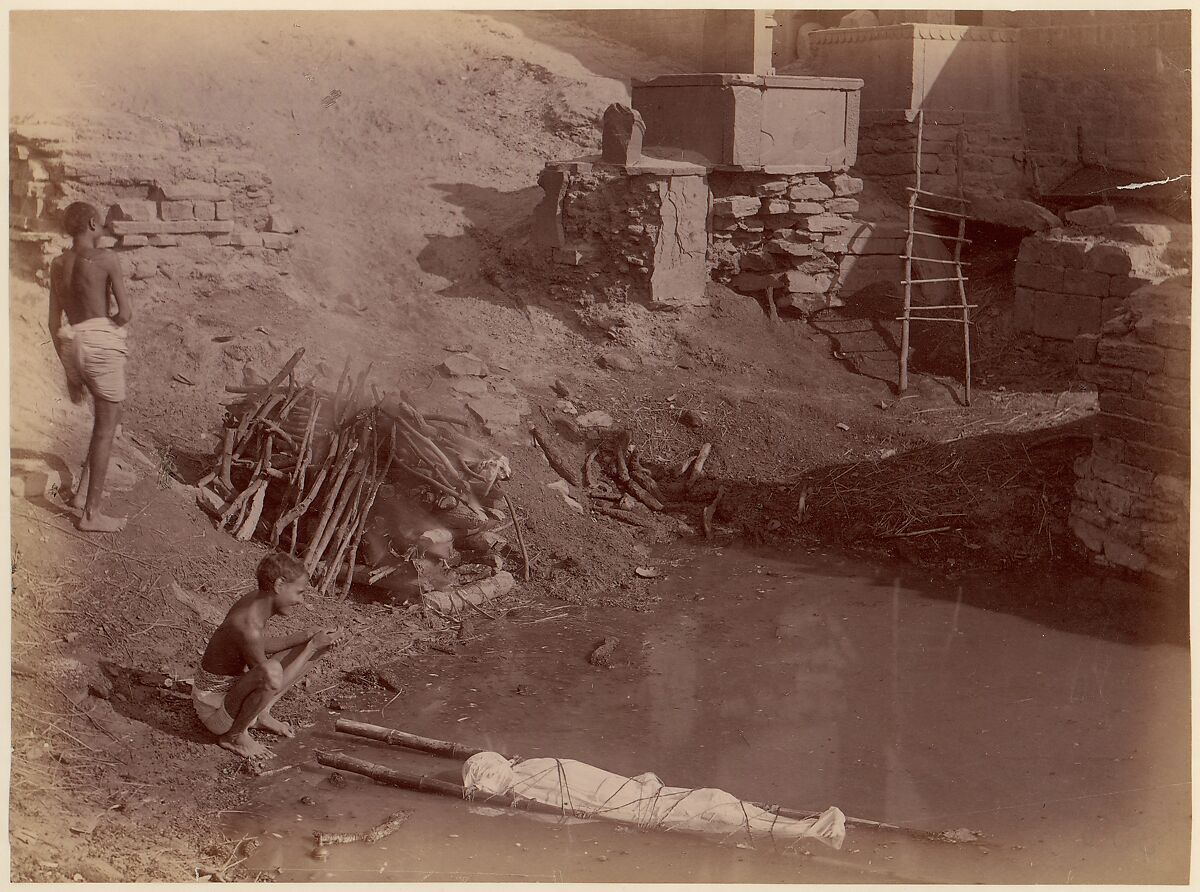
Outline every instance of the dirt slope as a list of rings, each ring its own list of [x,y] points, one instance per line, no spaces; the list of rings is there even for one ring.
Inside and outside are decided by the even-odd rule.
[[[854,375],[831,356],[827,341],[795,320],[771,326],[754,303],[714,287],[712,307],[668,314],[628,305],[569,304],[552,299],[552,276],[521,248],[523,222],[539,195],[535,176],[546,159],[583,154],[598,143],[594,121],[607,103],[627,97],[627,79],[670,68],[544,15],[522,14],[181,14],[19,13],[12,18],[13,116],[68,121],[78,108],[110,119],[114,139],[128,120],[196,140],[247,146],[270,173],[275,198],[301,226],[288,268],[242,263],[199,266],[191,276],[140,284],[127,425],[111,486],[115,508],[136,518],[127,532],[95,544],[78,540],[54,490],[84,454],[88,415],[66,403],[44,329],[44,291],[30,282],[13,281],[10,312],[17,362],[13,370],[15,657],[31,665],[51,652],[58,674],[31,669],[15,681],[17,750],[25,770],[14,800],[14,876],[25,879],[183,879],[196,866],[220,867],[230,846],[205,851],[218,810],[237,807],[236,773],[239,762],[199,734],[188,703],[161,683],[187,671],[208,627],[173,596],[172,580],[220,608],[240,589],[262,551],[214,531],[186,488],[212,446],[224,390],[247,362],[268,373],[300,345],[310,372],[372,361],[380,387],[405,387],[419,403],[448,406],[455,398],[434,370],[448,347],[467,345],[493,367],[493,379],[530,402],[530,418],[550,429],[554,379],[566,381],[580,410],[609,410],[647,457],[676,462],[706,440],[717,445],[697,505],[679,519],[698,529],[703,502],[723,486],[734,496],[717,521],[740,534],[773,538],[858,536],[854,528],[800,529],[794,501],[805,480],[851,470],[888,473],[889,454],[1025,419],[1007,430],[1061,423],[1088,410],[1053,393],[981,394],[970,417],[956,409],[950,384],[922,377],[902,404],[884,382]],[[575,514],[547,487],[556,477],[524,435],[499,438],[515,469],[511,491],[527,522],[535,581],[518,596],[529,604],[555,597],[645,608],[653,603],[653,586],[631,574],[652,539],[616,522]],[[402,651],[411,657],[455,633],[457,627],[375,603],[319,603],[305,622],[345,621],[365,630],[289,706],[295,719],[347,686],[346,670],[378,669]],[[946,552],[996,562],[1007,553],[1004,537],[974,537],[969,527],[996,528],[1015,502],[999,499],[978,508]],[[1066,535],[1058,507],[1035,519],[1037,559],[1049,555],[1041,539]],[[633,359],[634,371],[605,372],[596,359],[614,349]],[[91,835],[66,829],[105,813]],[[1048,474],[1069,473],[1069,457],[1056,456]],[[559,448],[579,462],[585,448],[563,440]],[[699,415],[698,429],[679,423],[685,407]],[[339,299],[345,293],[363,300],[361,314]]]

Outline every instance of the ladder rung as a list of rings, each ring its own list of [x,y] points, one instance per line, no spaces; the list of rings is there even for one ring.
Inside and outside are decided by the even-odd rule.
[[[916,193],[927,195],[959,202],[965,204],[969,204],[969,200],[961,197],[957,197],[922,189],[910,187],[906,187],[906,191]]]
[[[918,284],[944,282],[963,282],[968,281],[967,277],[947,277],[945,278],[908,279],[901,280],[901,284]]]
[[[914,204],[912,207],[913,210],[940,215],[963,219],[967,219],[967,215],[955,212],[930,208]]]
[[[942,235],[942,234],[916,230],[910,230],[911,234],[916,235],[928,236],[945,240],[962,242],[967,243],[972,243],[971,239],[954,236]]]
[[[944,317],[923,317],[911,316],[906,319],[912,321],[950,322],[960,324],[972,325],[974,322],[967,320]],[[898,321],[903,321],[907,318],[902,316],[894,318]]]
[[[946,309],[963,309],[965,305],[959,304],[953,305],[917,305],[913,308],[923,311],[925,310]],[[964,308],[975,308],[980,305],[968,304]]]
[[[968,262],[960,261],[956,261],[952,259],[940,259],[914,256],[913,255],[899,255],[900,259],[940,263],[947,264],[957,264],[960,266],[965,266],[972,265]]]

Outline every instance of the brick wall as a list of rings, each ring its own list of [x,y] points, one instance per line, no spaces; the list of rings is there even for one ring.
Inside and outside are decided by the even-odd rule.
[[[1185,15],[1165,11],[1130,21],[1105,19],[1103,24],[1080,26],[1024,27],[1020,29],[1019,95],[1028,149],[1046,189],[1051,189],[1084,163],[1122,170],[1157,179],[1190,171],[1191,92],[1190,87],[1190,26]]]
[[[957,196],[960,182],[965,192],[1000,194],[1012,197],[1028,195],[1033,181],[1026,160],[1023,135],[1019,125],[979,114],[947,112],[934,112],[925,114],[921,143],[922,186],[927,189]],[[858,154],[855,171],[876,181],[891,198],[907,204],[905,188],[914,185],[918,126],[914,113],[877,111],[864,114],[859,133]]]
[[[161,249],[183,248],[187,251],[248,250],[271,254],[288,250],[296,225],[271,201],[270,180],[262,166],[230,154],[151,145],[139,152],[137,143],[95,141],[85,151],[70,130],[41,126],[17,127],[10,130],[10,236],[15,270],[45,281],[51,259],[71,243],[62,230],[62,214],[70,203],[81,200],[95,205],[104,219],[105,233],[98,244],[119,251],[128,276],[135,279],[152,278],[157,272]]]
[[[1072,530],[1099,562],[1168,578],[1186,578],[1188,564],[1190,420],[1189,368],[1191,277],[1143,287],[1134,293],[1097,335],[1079,336],[1080,376],[1095,383],[1099,392],[1100,431],[1091,454],[1076,461],[1077,480],[1070,521]]]

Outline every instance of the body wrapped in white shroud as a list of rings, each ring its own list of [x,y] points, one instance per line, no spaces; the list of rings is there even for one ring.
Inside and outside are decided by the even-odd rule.
[[[839,850],[845,839],[845,816],[834,806],[815,817],[803,819],[781,817],[723,791],[709,788],[691,789],[665,786],[653,772],[628,778],[571,759],[535,758],[511,764],[500,753],[480,752],[467,759],[463,768],[464,786],[469,793],[510,794],[562,809],[568,815],[616,821],[646,829],[674,830],[755,839],[770,839],[783,843],[812,838]]]

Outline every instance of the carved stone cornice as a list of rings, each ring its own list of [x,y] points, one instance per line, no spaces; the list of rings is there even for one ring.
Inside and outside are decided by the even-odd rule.
[[[1018,29],[974,26],[964,26],[912,23],[862,28],[816,30],[809,34],[810,45],[824,45],[892,40],[909,41],[919,39],[1016,43],[1018,39]]]

